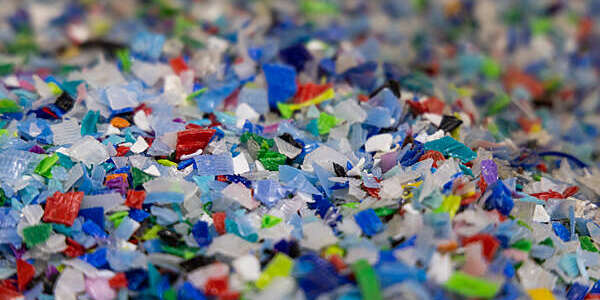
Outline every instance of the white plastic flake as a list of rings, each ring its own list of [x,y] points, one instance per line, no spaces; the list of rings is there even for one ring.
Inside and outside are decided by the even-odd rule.
[[[298,148],[278,137],[275,137],[274,140],[277,147],[278,151],[279,152],[283,154],[287,157],[291,159],[292,159],[299,155],[302,151],[302,149]]]
[[[222,190],[222,194],[226,197],[234,200],[244,207],[251,210],[256,208],[260,204],[256,200],[252,199],[251,190],[247,188],[241,183],[232,183]]]
[[[240,152],[240,154],[234,157],[233,156],[233,160],[234,174],[243,174],[249,172],[250,170],[248,162],[244,154]]]
[[[51,128],[53,135],[54,144],[59,145],[72,144],[76,142],[81,139],[81,127],[76,120],[66,120],[57,124],[51,125]]]
[[[73,145],[69,150],[70,156],[76,160],[83,162],[86,166],[90,167],[93,165],[98,165],[108,159],[109,155],[104,145],[91,136],[85,136],[80,140]]]
[[[83,292],[85,289],[85,283],[83,273],[71,267],[67,267],[64,271],[60,273],[59,277],[55,286],[54,293],[57,299],[71,300],[75,300],[77,293]]]
[[[149,146],[145,139],[140,136],[139,135],[135,143],[130,149],[130,151],[137,154],[141,153],[147,149],[148,149]]]
[[[232,265],[237,273],[246,281],[254,281],[258,279],[260,275],[260,263],[257,258],[253,255],[245,255],[238,258],[233,261]]]
[[[252,250],[256,249],[258,245],[249,242],[241,238],[234,234],[228,233],[214,238],[207,251],[207,255],[220,254],[231,257],[238,257],[247,254]]]
[[[337,239],[333,233],[330,227],[324,224],[320,221],[316,221],[306,224],[304,224],[302,228],[304,234],[303,238],[301,242],[302,247],[305,247],[312,250],[317,251],[326,246],[337,243]]]

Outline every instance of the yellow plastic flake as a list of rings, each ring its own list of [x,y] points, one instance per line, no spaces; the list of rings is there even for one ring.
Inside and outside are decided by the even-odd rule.
[[[554,300],[555,298],[551,292],[550,290],[543,288],[540,288],[536,289],[531,289],[527,291],[528,294],[532,300]]]
[[[450,132],[451,136],[456,139],[459,139],[460,134],[460,130],[461,126],[458,126]],[[462,120],[461,115],[457,113],[455,111],[454,116],[460,120]]]
[[[269,263],[259,278],[256,282],[256,286],[261,289],[262,289],[269,285],[272,280],[276,277],[284,277],[289,276],[292,270],[294,261],[286,255],[279,252]]]
[[[142,237],[141,236],[142,240],[150,240],[158,238],[158,232],[163,229],[163,227],[159,225],[154,225],[153,227],[146,231]]]
[[[341,257],[345,256],[344,255],[344,249],[336,245],[334,245],[327,247],[324,251],[324,257],[328,258],[333,255],[337,255]]]
[[[451,220],[452,219],[458,210],[460,206],[461,200],[461,196],[455,195],[448,195],[450,196],[445,196],[443,201],[440,207],[435,210],[437,212],[447,212],[450,216]]]
[[[177,163],[171,161],[166,159],[161,159],[157,160],[158,163],[164,166],[170,167],[175,166],[177,166]]]
[[[285,118],[289,118],[292,116],[293,112],[302,108],[307,107],[312,105],[316,105],[327,100],[329,100],[335,97],[335,93],[333,89],[329,88],[318,96],[310,100],[301,103],[293,104],[287,104],[280,102],[276,103],[281,114]]]
[[[63,92],[61,88],[53,82],[49,82],[48,85],[54,95],[57,96],[61,94]]]

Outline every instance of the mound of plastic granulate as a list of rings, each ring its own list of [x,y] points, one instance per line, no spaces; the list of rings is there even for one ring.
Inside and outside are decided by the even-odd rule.
[[[162,299],[166,300],[311,299],[450,299],[600,299],[600,164],[600,1],[394,0],[208,1],[176,0],[34,1],[4,0],[0,12],[0,300],[22,299],[61,300]]]

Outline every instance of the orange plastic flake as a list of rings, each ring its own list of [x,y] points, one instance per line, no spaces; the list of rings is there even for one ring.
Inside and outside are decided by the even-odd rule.
[[[124,128],[130,126],[130,123],[125,119],[120,117],[116,117],[111,120],[111,125],[117,128]]]

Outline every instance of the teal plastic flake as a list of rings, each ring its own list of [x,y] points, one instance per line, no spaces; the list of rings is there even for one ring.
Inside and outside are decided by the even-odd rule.
[[[446,136],[439,139],[432,141],[428,142],[424,144],[425,150],[433,150],[441,152],[443,155],[458,158],[463,162],[468,162],[476,158],[477,154],[465,145],[462,143],[449,136]]]

